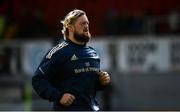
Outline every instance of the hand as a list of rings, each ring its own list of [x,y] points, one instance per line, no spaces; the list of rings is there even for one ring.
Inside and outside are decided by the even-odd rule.
[[[108,73],[106,72],[100,72],[99,77],[100,83],[103,85],[108,85],[111,81],[111,79]]]
[[[72,95],[73,94],[65,93],[60,100],[60,103],[65,106],[70,106],[73,102],[75,99],[76,98]]]

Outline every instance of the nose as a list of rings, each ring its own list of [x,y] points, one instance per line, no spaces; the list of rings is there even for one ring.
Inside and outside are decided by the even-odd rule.
[[[84,26],[88,26],[89,25],[88,22],[84,22],[83,24]]]
[[[89,25],[87,24],[85,24],[85,28],[89,28]]]

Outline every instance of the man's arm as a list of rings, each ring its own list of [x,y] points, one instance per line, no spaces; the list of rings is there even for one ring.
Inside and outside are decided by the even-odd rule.
[[[32,78],[32,84],[34,88],[37,93],[41,98],[46,99],[50,101],[61,103],[62,105],[67,106],[71,105],[72,103],[75,99],[74,95],[68,93],[64,93],[60,91],[53,86],[52,86],[50,82],[49,83],[48,75],[43,74],[41,69],[39,68],[40,69],[35,72],[36,75]]]
[[[35,76],[33,76],[32,81],[32,85],[35,90],[40,97],[44,99],[46,99],[50,101],[55,101],[55,102],[60,100],[63,94],[63,93],[59,91],[59,90],[52,86],[52,85],[48,80],[48,76],[43,74],[42,74],[40,70],[38,70],[35,72]]]
[[[64,56],[65,58],[64,52],[63,50],[59,48],[59,47],[63,48],[61,46],[57,46],[52,49],[52,50],[48,52],[44,58],[35,72],[35,74],[32,79],[32,85],[34,89],[37,93],[38,95],[44,99],[46,99],[50,101],[59,101],[63,94],[63,93],[59,91],[56,87],[54,87],[51,81],[52,79],[56,79],[55,74],[57,74],[59,71],[60,66],[64,61]],[[64,74],[59,74],[62,75]]]
[[[63,65],[63,64],[67,57],[64,53],[62,49],[58,53],[55,51],[60,49],[57,47],[51,50],[42,61],[40,65],[36,71],[35,74],[32,79],[32,85],[35,90],[40,97],[47,100],[55,102],[60,103],[63,105],[67,106],[71,104],[75,98],[74,96],[68,93],[63,93],[65,92],[60,91],[54,86],[53,85],[51,81],[50,81],[51,79],[55,80],[57,79],[55,75],[55,74],[60,73],[59,70],[60,66]],[[64,74],[60,74],[58,75],[62,75]],[[62,48],[61,45],[60,47]]]

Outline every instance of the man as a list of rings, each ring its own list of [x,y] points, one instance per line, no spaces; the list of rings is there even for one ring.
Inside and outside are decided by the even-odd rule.
[[[59,44],[50,50],[46,55],[40,64],[35,73],[32,79],[32,84],[35,90],[39,96],[50,101],[54,102],[54,110],[84,110],[88,111],[93,110],[99,110],[99,108],[96,99],[96,92],[102,89],[110,83],[110,77],[108,73],[100,71],[100,60],[95,50],[85,44],[91,39],[91,35],[89,31],[89,22],[87,17],[84,11],[75,9],[65,16],[65,18],[62,22],[63,26],[64,41]]]

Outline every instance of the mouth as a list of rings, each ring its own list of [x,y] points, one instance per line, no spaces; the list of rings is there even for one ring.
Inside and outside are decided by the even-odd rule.
[[[91,37],[91,35],[88,28],[84,28],[83,31],[83,32],[86,36]]]
[[[84,31],[82,32],[86,32],[85,33],[90,31],[86,28],[82,30]]]

